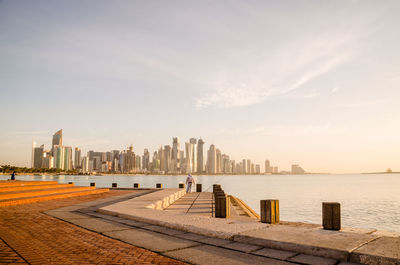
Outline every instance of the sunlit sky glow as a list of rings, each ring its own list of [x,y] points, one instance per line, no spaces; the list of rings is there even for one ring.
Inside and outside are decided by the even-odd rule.
[[[153,151],[161,145],[172,144],[172,136],[179,136],[181,145],[191,137],[202,137],[208,146],[214,144],[233,159],[247,158],[261,164],[266,158],[281,169],[289,169],[291,164],[299,164],[308,171],[337,173],[400,170],[400,1],[123,1],[24,1],[0,0],[0,164],[30,165],[32,139],[50,148],[52,134],[62,128],[64,132],[64,145],[82,148],[84,153],[90,150],[105,151],[116,149],[122,150],[132,143],[136,152],[142,154],[145,147]]]

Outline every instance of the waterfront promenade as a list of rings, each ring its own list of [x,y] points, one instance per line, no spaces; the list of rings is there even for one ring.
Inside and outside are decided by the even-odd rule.
[[[261,224],[258,220],[247,215],[239,208],[233,205],[231,218],[225,219],[213,217],[214,201],[211,193],[206,192],[185,194],[184,189],[162,189],[124,190],[112,189],[106,193],[14,206],[0,207],[0,237],[4,243],[1,247],[3,261],[22,262],[34,264],[74,264],[78,263],[93,264],[181,264],[185,262],[193,264],[277,264],[344,265],[360,263],[365,264],[400,264],[400,237],[397,233],[387,234],[373,230],[365,230],[345,228],[338,232],[324,230],[318,225],[283,222],[278,225]]]

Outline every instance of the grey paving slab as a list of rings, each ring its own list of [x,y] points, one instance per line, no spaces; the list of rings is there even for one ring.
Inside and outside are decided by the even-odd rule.
[[[106,232],[103,234],[113,238],[118,239],[127,243],[154,251],[159,252],[169,251],[179,249],[191,247],[200,245],[199,243],[166,235],[150,231],[139,229],[128,229],[130,230],[118,231]]]
[[[49,215],[66,221],[69,221],[77,219],[85,219],[90,218],[90,217],[84,214],[75,213],[71,212],[59,211],[46,211],[48,212],[44,212]]]
[[[313,256],[301,254],[300,254],[298,255],[297,255],[288,259],[288,261],[291,261],[309,265],[335,265],[337,262],[337,260]]]
[[[204,239],[200,239],[197,241],[207,244],[217,246],[221,246],[232,243],[232,241],[218,238],[210,237],[205,237]]]
[[[76,225],[84,228],[90,230],[100,233],[102,233],[110,231],[117,231],[124,230],[132,228],[131,227],[121,224],[104,220],[102,220],[98,218],[89,218],[85,219],[77,219],[71,220],[72,223]]]
[[[381,237],[362,246],[354,251],[350,256],[350,261],[355,262],[373,264],[384,264],[384,260],[389,264],[388,262],[393,262],[393,264],[400,264],[400,238],[392,237]]]
[[[203,246],[198,246],[174,251],[164,252],[163,255],[195,264],[208,264],[229,265],[252,264],[277,265],[287,265],[292,263],[277,260],[264,257],[257,256],[236,251],[233,250],[223,249],[213,246],[205,245],[201,245]]]
[[[367,234],[353,233],[346,232],[322,230],[322,228],[310,226],[309,227],[305,226],[302,227],[286,225],[271,225],[263,228],[245,232],[239,234],[234,237],[234,240],[239,242],[260,245],[269,248],[286,250],[310,255],[321,256],[341,260],[348,260],[349,252],[370,241],[378,237]]]
[[[262,249],[263,247],[258,246],[249,244],[235,242],[222,246],[225,248],[227,248],[243,252],[248,253]]]
[[[172,229],[161,226],[154,225],[150,225],[145,227],[144,228],[144,229],[149,230],[154,232],[158,232],[164,234],[171,235],[175,235],[184,234],[185,232],[183,231]]]
[[[272,258],[283,260],[285,260],[296,255],[297,255],[297,253],[288,251],[272,249],[268,248],[262,248],[262,249],[252,252],[252,254],[259,255]]]
[[[54,209],[50,210],[52,211],[74,211],[84,208],[85,206],[76,205],[72,205],[70,206]]]
[[[121,221],[119,221],[120,223],[135,227],[143,227],[148,226],[151,224],[136,221],[127,219],[123,219],[123,217]]]
[[[198,235],[200,234],[188,233],[185,233],[181,234],[175,236],[177,237],[189,240],[196,241],[197,241],[207,238],[206,236]]]

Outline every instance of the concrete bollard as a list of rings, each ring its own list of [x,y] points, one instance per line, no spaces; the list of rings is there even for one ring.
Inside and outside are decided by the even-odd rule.
[[[161,183],[157,183],[156,186],[156,188],[162,188],[162,184]]]
[[[340,203],[334,202],[323,202],[322,204],[322,208],[323,214],[322,212],[323,220],[323,228],[327,230],[340,230],[341,228],[341,214]]]
[[[134,183],[133,187],[136,189],[140,188],[140,184],[138,183]]]
[[[196,192],[202,192],[202,184],[196,184]]]
[[[90,185],[91,187],[95,187],[96,186],[95,182],[91,182]]]
[[[117,183],[112,183],[112,188],[117,188]]]
[[[215,201],[215,217],[220,218],[229,218],[230,214],[230,201],[228,196],[224,194],[224,195],[219,194],[219,195],[216,196]]]
[[[260,218],[262,223],[267,223],[272,224],[279,223],[279,200],[261,200],[260,203],[260,211],[261,215]]]
[[[185,184],[183,183],[179,183],[179,187],[180,189],[184,189],[185,188]]]
[[[68,182],[68,184],[74,184],[74,182]]]

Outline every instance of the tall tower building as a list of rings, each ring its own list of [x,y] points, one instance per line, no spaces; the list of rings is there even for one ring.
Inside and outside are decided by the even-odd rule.
[[[207,165],[208,173],[211,174],[215,174],[217,172],[216,169],[216,149],[214,145],[210,145],[208,152],[207,161]]]
[[[56,132],[53,136],[52,141],[52,152],[54,157],[54,148],[57,144],[57,146],[61,146],[63,145],[62,140],[63,136],[62,133],[62,129],[60,129],[60,130]]]
[[[71,170],[73,169],[72,164],[72,147],[62,147],[64,150],[64,168],[62,168],[66,171]]]
[[[31,162],[31,168],[34,168],[34,151],[36,150],[34,150],[36,146],[36,142],[34,141],[32,141],[32,147]]]
[[[222,155],[220,149],[216,149],[216,173],[221,173],[222,171]]]
[[[204,144],[205,143],[201,138],[198,140],[197,149],[197,172],[199,173],[203,173],[204,171],[204,156],[203,152]]]
[[[81,167],[81,149],[76,147],[75,149],[74,158],[74,168],[76,169],[80,169]]]
[[[44,149],[44,145],[39,146],[41,147],[35,147],[34,150],[34,168],[42,168],[44,165]]]
[[[175,137],[173,138],[172,155],[172,171],[177,172],[181,171],[180,170],[181,157],[180,156],[180,147],[179,138]]]
[[[269,160],[265,160],[265,173],[272,173],[272,169],[270,163],[270,161]]]
[[[246,159],[243,159],[242,162],[242,174],[246,174],[247,170],[246,165]]]
[[[57,146],[56,144],[53,148],[53,157],[54,166],[52,167],[59,169],[64,169],[64,148],[61,146]]]
[[[172,149],[170,145],[166,145],[165,147],[164,145],[163,157],[163,161],[161,170],[167,173],[170,171],[172,163]]]
[[[186,152],[185,161],[185,172],[188,173],[192,173],[193,165],[193,145],[189,142],[185,142],[185,154]]]
[[[192,158],[191,165],[191,172],[197,172],[197,139],[195,138],[190,138],[190,143],[192,147],[191,146],[192,153],[191,160]]]

